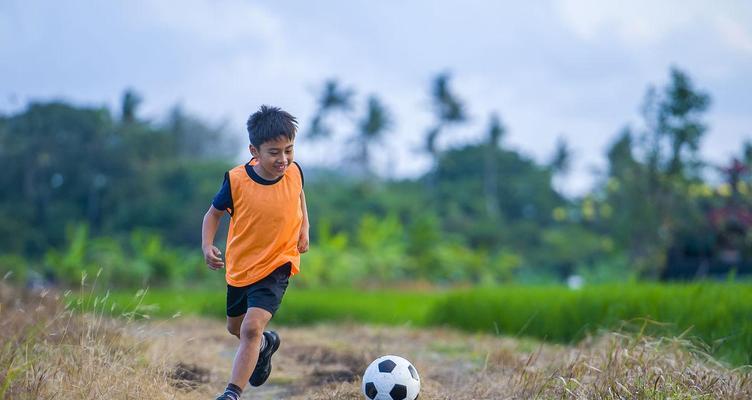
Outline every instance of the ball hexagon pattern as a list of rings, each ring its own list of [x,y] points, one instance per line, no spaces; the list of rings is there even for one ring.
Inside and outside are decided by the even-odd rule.
[[[420,388],[420,379],[417,371],[413,365],[407,360],[401,357],[393,355],[385,355],[375,360],[369,365],[364,374],[362,384],[362,390],[366,398],[370,400],[415,400],[419,394]]]

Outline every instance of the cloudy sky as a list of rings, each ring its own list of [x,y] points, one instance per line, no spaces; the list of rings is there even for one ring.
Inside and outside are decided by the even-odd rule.
[[[229,131],[243,138],[245,119],[262,103],[278,105],[298,116],[305,131],[315,106],[314,93],[325,79],[334,77],[356,90],[359,105],[372,93],[378,94],[393,113],[396,124],[378,157],[380,173],[390,176],[410,176],[425,172],[430,160],[420,151],[425,131],[432,122],[427,87],[438,72],[451,71],[456,92],[466,101],[472,121],[441,139],[443,147],[479,139],[491,112],[498,112],[509,130],[504,143],[542,162],[552,153],[557,137],[565,137],[575,152],[576,164],[563,186],[571,194],[582,193],[593,181],[593,170],[603,167],[605,149],[624,124],[639,125],[639,108],[648,84],[665,85],[672,64],[688,72],[697,86],[711,93],[713,104],[705,119],[712,128],[703,141],[703,156],[718,163],[739,152],[742,142],[752,138],[752,1],[643,1],[555,0],[531,2],[474,1],[243,1],[239,0],[89,1],[41,1],[3,0],[0,4],[0,112],[20,111],[29,100],[63,99],[83,105],[107,105],[115,110],[124,88],[134,88],[144,96],[143,114],[157,120],[176,102],[207,121],[226,122]],[[324,162],[338,157],[300,140],[297,157],[303,163]],[[345,135],[350,127],[342,120],[341,133]]]

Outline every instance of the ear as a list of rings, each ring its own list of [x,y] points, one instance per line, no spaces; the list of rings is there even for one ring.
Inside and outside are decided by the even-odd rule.
[[[259,158],[259,153],[258,149],[251,144],[249,146],[249,150],[253,157],[255,158]]]

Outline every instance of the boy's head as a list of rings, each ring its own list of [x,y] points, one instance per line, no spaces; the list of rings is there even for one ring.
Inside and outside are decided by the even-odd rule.
[[[277,177],[282,175],[293,159],[293,145],[297,129],[297,121],[295,117],[277,107],[262,105],[259,110],[251,115],[246,123],[250,142],[249,149],[253,157],[257,159],[261,171],[265,177]]]
[[[294,142],[297,129],[297,121],[295,117],[277,107],[262,105],[259,110],[251,115],[247,122],[247,129],[249,136],[250,145],[254,146],[256,149],[260,149],[261,145],[268,141],[280,139],[282,137],[287,138],[290,142]]]

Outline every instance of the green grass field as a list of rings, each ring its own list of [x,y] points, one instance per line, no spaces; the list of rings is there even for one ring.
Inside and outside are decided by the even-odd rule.
[[[293,288],[286,293],[281,309],[274,318],[274,323],[286,325],[295,325],[325,322],[356,322],[387,325],[409,324],[419,326],[425,325],[429,310],[438,301],[444,297],[444,293],[432,291],[413,292],[399,291],[363,291],[351,289],[331,289],[301,290]],[[144,291],[125,291],[113,292],[108,295],[107,303],[115,306],[106,308],[116,314],[135,312],[139,316],[167,318],[176,315],[197,315],[221,318],[225,318],[225,294],[222,287],[215,289],[160,289],[151,288]],[[84,309],[92,309],[95,301],[89,298],[85,302]],[[105,296],[99,293],[100,298]]]
[[[406,291],[331,289],[304,290],[291,287],[274,322],[283,325],[295,325],[325,322],[356,322],[381,325],[448,326],[466,330],[535,338],[569,344],[601,329],[616,330],[660,336],[684,336],[706,346],[708,352],[735,364],[752,364],[752,285],[731,283],[705,283],[701,284],[634,284],[618,286],[593,286],[574,291],[561,286],[541,287],[506,286],[490,288],[443,291]],[[111,293],[107,302],[117,304],[113,312],[135,311],[139,315],[162,317],[191,314],[224,318],[224,288],[213,289],[148,289],[143,296],[136,296],[135,291]],[[90,299],[85,302],[85,309],[95,303]]]
[[[569,343],[601,329],[616,330],[659,336],[685,336],[705,345],[708,352],[737,364],[752,364],[752,284],[704,283],[700,284],[641,284],[593,286],[574,291],[563,287],[512,287],[466,290],[452,293],[437,302],[429,312],[427,323],[433,325],[448,325],[468,330],[534,337],[551,341]]]

